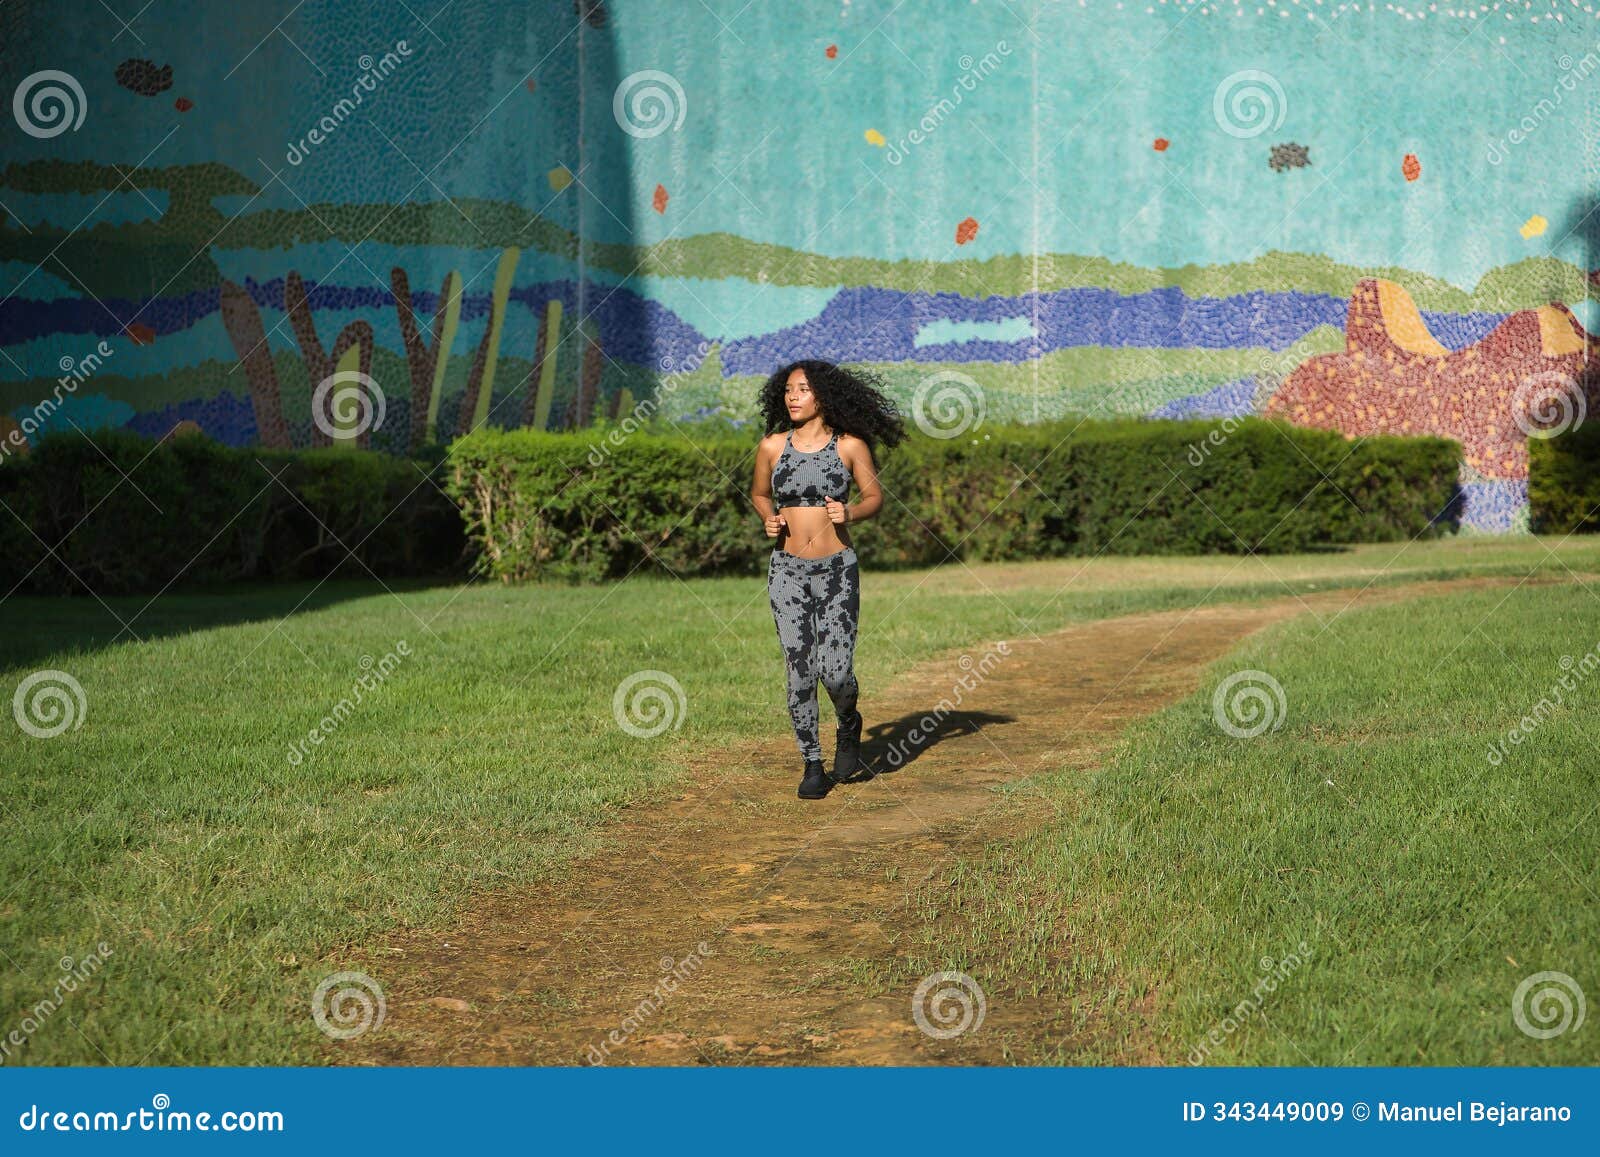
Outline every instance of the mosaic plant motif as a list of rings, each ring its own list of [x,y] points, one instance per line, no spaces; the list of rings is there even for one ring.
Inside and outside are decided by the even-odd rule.
[[[396,267],[391,271],[391,282],[411,384],[408,451],[414,452],[435,439],[440,387],[459,323],[461,294],[461,276],[453,271],[447,275],[438,297],[429,340],[425,342],[416,324],[408,278],[404,268]]]
[[[245,373],[253,413],[256,439],[263,445],[273,448],[289,448],[290,441],[283,417],[281,395],[276,368],[273,361],[259,310],[251,296],[234,283],[225,281],[220,292],[221,313]]]

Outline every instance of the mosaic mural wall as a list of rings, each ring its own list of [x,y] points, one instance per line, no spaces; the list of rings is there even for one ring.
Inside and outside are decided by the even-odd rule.
[[[96,0],[0,7],[6,117],[0,199],[0,454],[19,454],[49,430],[125,426],[155,438],[186,430],[233,444],[415,449],[482,424],[570,429],[643,410],[681,421],[750,420],[756,385],[779,362],[806,355],[878,367],[918,422],[941,433],[1073,414],[1225,417],[1261,413],[1350,433],[1439,433],[1462,441],[1467,528],[1501,532],[1526,526],[1527,438],[1581,420],[1595,404],[1586,327],[1600,283],[1595,196],[1600,178],[1600,26],[1593,3],[1096,2],[1092,0],[858,0],[747,4],[740,0],[492,0],[450,4],[271,0],[238,6],[170,0],[119,15]]]

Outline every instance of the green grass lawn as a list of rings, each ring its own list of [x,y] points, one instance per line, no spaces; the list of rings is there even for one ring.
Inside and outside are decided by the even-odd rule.
[[[31,671],[62,669],[84,688],[83,726],[47,740],[0,728],[0,802],[8,819],[0,859],[0,1037],[22,1030],[5,1063],[172,1064],[317,1062],[324,1039],[307,1016],[311,988],[398,924],[438,924],[474,891],[540,878],[597,844],[615,807],[671,787],[684,751],[787,730],[779,655],[761,577],[689,581],[639,578],[608,587],[394,589],[345,584],[107,601],[16,598],[3,602],[7,697]],[[1092,979],[1185,977],[1172,992],[1187,1027],[1255,978],[1241,963],[1317,932],[1318,958],[1272,1008],[1309,1037],[1336,1022],[1350,1043],[1375,1024],[1362,1000],[1385,984],[1396,999],[1383,1009],[1417,1046],[1400,1059],[1573,1058],[1571,1041],[1538,1048],[1500,1032],[1511,981],[1570,956],[1594,897],[1595,878],[1559,818],[1582,815],[1584,764],[1562,761],[1593,750],[1594,733],[1566,716],[1497,770],[1462,736],[1518,716],[1592,605],[1586,592],[1523,588],[1427,677],[1452,618],[1435,609],[1351,613],[1327,640],[1294,651],[1295,632],[1274,635],[1292,711],[1285,729],[1253,744],[1208,737],[1198,700],[1149,728],[1082,797],[1070,855],[1023,858],[1072,912],[1095,906],[1065,967]],[[1600,572],[1600,543],[1522,539],[1386,545],[1300,557],[1068,560],[866,575],[858,673],[869,688],[937,651],[1134,611],[1456,575]],[[644,741],[618,728],[611,699],[627,675],[652,668],[673,675],[685,692],[680,727]],[[322,743],[296,758],[290,745],[319,723],[387,653],[399,662]],[[112,950],[103,967],[45,1016],[30,1015],[60,980],[62,958],[80,961],[102,941]],[[1241,1058],[1300,1061],[1298,1053],[1252,1031],[1233,1035]],[[1391,980],[1354,970],[1343,944],[1372,945]],[[1032,965],[1024,942],[989,961],[997,977]],[[1224,783],[1232,793],[1209,828],[1189,792],[1213,799]],[[1382,648],[1397,629],[1410,645],[1379,663],[1348,640]],[[1517,966],[1480,959],[1482,942],[1499,932]],[[1450,605],[1489,612],[1503,591]],[[1281,665],[1257,643],[1240,663]],[[1384,1021],[1367,1049],[1398,1039]],[[1319,1060],[1339,1059],[1314,1040],[1301,1046]],[[1198,895],[1207,909],[1173,916]],[[1447,957],[1451,930],[1469,937]],[[1318,925],[1309,897],[1327,903]]]
[[[1576,1022],[1576,993],[1570,1030],[1541,1040],[1518,1030],[1511,1007],[1521,981],[1545,970],[1568,974],[1592,1003],[1600,994],[1600,868],[1594,836],[1600,799],[1600,585],[1486,590],[1350,612],[1325,633],[1305,618],[1260,634],[1220,664],[1201,693],[1132,727],[1105,766],[1089,776],[1057,774],[1039,784],[1064,817],[1029,839],[953,869],[948,889],[924,889],[927,933],[906,974],[958,967],[980,979],[995,1004],[1014,994],[1059,990],[1092,994],[1076,1011],[1080,1036],[1032,1060],[1124,1062],[1150,1043],[1133,1026],[1140,1021],[1170,1064],[1593,1064],[1600,1061],[1600,1033]],[[1213,689],[1245,668],[1268,673],[1283,688],[1282,726],[1253,737],[1229,736],[1214,719]],[[1555,1029],[1561,1017],[1556,1000],[1523,1002],[1533,1029]],[[1526,715],[1535,725],[1517,746],[1502,742]]]

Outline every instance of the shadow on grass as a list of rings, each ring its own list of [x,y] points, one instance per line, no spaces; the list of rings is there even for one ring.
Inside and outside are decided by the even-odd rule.
[[[92,652],[117,644],[158,639],[247,622],[269,622],[359,599],[456,585],[423,579],[377,581],[352,579],[317,582],[242,584],[207,590],[176,591],[160,596],[121,596],[102,599],[15,595],[4,601],[2,609],[4,652],[0,657],[0,671],[32,670],[47,665],[52,656]]]

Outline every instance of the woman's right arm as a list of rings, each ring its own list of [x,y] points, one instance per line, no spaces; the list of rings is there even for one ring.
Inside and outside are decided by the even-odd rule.
[[[777,537],[785,525],[785,521],[775,508],[771,488],[771,474],[774,461],[776,434],[763,439],[758,447],[750,496],[757,513],[762,517],[767,537]]]

